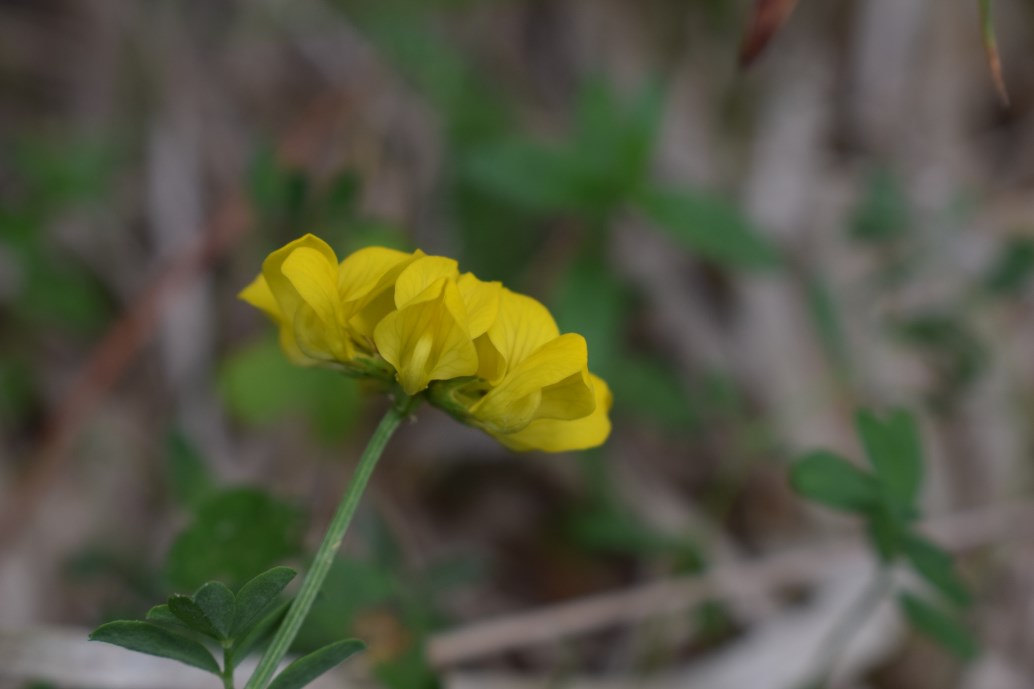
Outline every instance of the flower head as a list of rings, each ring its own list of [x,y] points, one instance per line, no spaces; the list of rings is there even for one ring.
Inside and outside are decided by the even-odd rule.
[[[535,299],[508,290],[497,282],[483,282],[470,273],[461,274],[454,259],[375,247],[358,250],[339,263],[333,250],[316,236],[307,235],[272,253],[263,264],[262,273],[240,293],[241,298],[267,313],[279,326],[281,348],[294,363],[338,368],[350,374],[394,380],[406,396],[422,395],[460,420],[484,430],[512,449],[559,452],[601,445],[609,434],[612,396],[605,382],[588,371],[586,341],[578,334],[561,334],[549,311]]]

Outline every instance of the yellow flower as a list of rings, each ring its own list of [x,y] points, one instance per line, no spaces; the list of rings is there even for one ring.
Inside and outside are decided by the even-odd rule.
[[[528,426],[519,431],[505,435],[495,435],[497,439],[511,449],[520,451],[535,450],[557,452],[587,449],[601,445],[609,435],[611,426],[608,415],[613,403],[612,393],[607,385],[600,377],[590,374],[595,396],[595,408],[592,413],[582,418],[563,420],[540,418],[531,422]]]
[[[497,318],[476,343],[480,363],[476,378],[432,388],[431,399],[462,420],[483,429],[504,444],[516,450],[541,450],[555,452],[593,447],[605,441],[610,431],[608,413],[612,404],[612,396],[606,384],[588,371],[586,342],[581,335],[561,334],[549,311],[535,299],[503,289],[500,299]]]
[[[399,274],[394,293],[396,310],[385,316],[375,329],[374,340],[382,357],[397,369],[399,382],[407,395],[414,395],[425,389],[432,380],[446,380],[475,374],[478,369],[478,354],[474,344],[475,338],[484,333],[496,317],[501,289],[500,283],[483,283],[470,274],[460,276],[455,260],[427,255],[415,261]]]
[[[556,452],[594,447],[607,440],[612,394],[604,381],[588,371],[585,338],[576,334],[561,334],[549,311],[535,299],[506,290],[499,282],[484,282],[469,273],[461,274],[453,259],[374,247],[357,251],[339,263],[331,247],[313,235],[307,235],[272,253],[264,262],[261,275],[240,293],[241,298],[267,313],[280,327],[280,341],[285,354],[297,364],[338,367],[350,373],[396,380],[406,397],[422,395],[460,420],[484,430],[512,449]]]
[[[242,299],[267,313],[279,325],[281,346],[290,360],[301,365],[351,365],[358,357],[374,356],[373,327],[393,309],[392,290],[396,279],[405,267],[422,256],[421,252],[410,254],[380,247],[371,247],[355,252],[339,264],[333,250],[321,239],[308,234],[271,253],[263,264],[262,273],[239,294]]]

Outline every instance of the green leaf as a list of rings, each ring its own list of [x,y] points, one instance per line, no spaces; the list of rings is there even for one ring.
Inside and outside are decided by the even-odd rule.
[[[936,608],[927,602],[913,595],[906,593],[900,597],[899,601],[906,616],[914,628],[931,638],[947,650],[963,660],[971,660],[979,654],[978,644],[971,634],[959,621]]]
[[[1010,240],[1000,251],[994,262],[983,279],[983,288],[992,294],[1002,296],[1016,294],[1029,282],[1031,276],[1034,272],[1034,241],[1026,237],[1017,237]]]
[[[232,588],[239,587],[252,578],[255,572],[265,570],[298,554],[301,549],[300,539],[303,521],[299,510],[255,489],[237,488],[215,494],[201,506],[194,522],[185,529],[173,543],[168,559],[168,574],[174,586],[192,589],[213,578],[225,582]]]
[[[779,264],[779,257],[775,248],[757,232],[752,223],[733,204],[718,197],[699,192],[683,191],[679,192],[647,187],[638,192],[633,200],[636,206],[660,228],[691,253],[725,266],[751,269],[770,268]]]
[[[167,466],[173,494],[180,503],[193,511],[211,494],[214,485],[209,475],[202,457],[182,433],[174,432],[169,435],[167,445]]]
[[[274,603],[281,592],[296,575],[295,571],[287,567],[280,566],[269,570],[255,577],[241,588],[236,597],[236,615],[232,628],[234,637],[250,629],[252,625],[264,615],[270,606]]]
[[[123,620],[108,623],[99,627],[89,636],[91,640],[113,644],[131,650],[151,655],[169,658],[218,675],[220,670],[215,660],[209,651],[199,643],[179,635],[165,628],[148,622]]]
[[[594,205],[603,208],[624,202],[631,191],[642,183],[652,155],[662,108],[664,103],[663,92],[658,83],[649,83],[629,101],[621,100],[607,83],[598,79],[590,79],[581,87],[578,102],[577,125],[573,143],[574,159],[581,170],[581,176],[586,189],[595,200]]]
[[[191,629],[214,639],[220,639],[221,635],[198,604],[189,596],[178,594],[174,594],[168,598],[168,608],[180,621]]]
[[[279,602],[275,605],[262,617],[255,623],[240,637],[235,645],[233,659],[235,663],[240,662],[258,644],[271,635],[274,629],[286,613],[291,603],[290,599]]]
[[[888,563],[896,557],[901,551],[905,528],[904,522],[894,513],[890,513],[884,507],[869,514],[869,519],[866,526],[870,539],[882,562]]]
[[[867,454],[886,496],[893,505],[907,513],[914,513],[915,506],[922,480],[922,461],[919,434],[913,416],[902,410],[895,410],[883,419],[866,410],[861,410],[857,417],[857,427]]]
[[[576,155],[557,146],[550,146],[533,140],[514,137],[483,146],[471,153],[464,171],[465,182],[525,210],[541,213],[565,211],[592,210],[594,205]]]
[[[156,624],[168,625],[182,629],[187,628],[180,619],[172,612],[167,604],[161,604],[151,608],[146,614],[145,619]]]
[[[589,344],[589,362],[592,372],[608,379],[612,371],[623,364],[624,357],[620,357],[620,347],[627,309],[625,289],[617,277],[596,256],[577,261],[566,273],[558,293],[553,312],[563,332],[576,332],[583,335]]]
[[[961,606],[969,605],[971,597],[965,584],[957,575],[952,556],[932,543],[914,534],[907,534],[903,540],[903,552],[921,576],[949,600]]]
[[[307,685],[324,673],[338,665],[354,654],[364,649],[365,645],[360,640],[350,639],[331,644],[300,658],[292,663],[279,674],[270,685],[268,689],[298,689]]]
[[[235,611],[235,596],[226,586],[218,582],[207,582],[194,594],[194,601],[218,633],[220,640],[229,638],[234,625]]]
[[[867,513],[879,504],[879,486],[872,476],[851,464],[845,459],[833,453],[825,451],[817,451],[804,456],[790,468],[790,482],[794,489],[803,496],[833,508],[847,511]]]

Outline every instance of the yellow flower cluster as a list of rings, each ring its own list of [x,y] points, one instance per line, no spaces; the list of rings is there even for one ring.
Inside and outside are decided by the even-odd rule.
[[[512,449],[557,452],[598,446],[609,436],[612,396],[605,382],[588,371],[586,341],[578,334],[561,334],[549,311],[540,302],[507,289],[497,282],[483,282],[470,273],[460,273],[454,259],[376,247],[361,249],[339,262],[333,250],[323,240],[309,234],[274,252],[263,263],[262,272],[239,296],[266,313],[278,324],[282,349],[295,364],[336,367],[352,375],[394,378],[407,396],[422,395],[460,420],[484,430]]]

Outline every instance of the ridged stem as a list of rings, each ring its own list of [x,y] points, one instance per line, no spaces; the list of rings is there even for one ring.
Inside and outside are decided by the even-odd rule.
[[[278,665],[290,648],[314,602],[329,571],[375,467],[388,441],[400,424],[409,414],[414,402],[414,398],[406,398],[390,408],[377,427],[362,455],[351,480],[299,590],[282,623],[252,676],[246,684],[244,689],[266,689]]]

